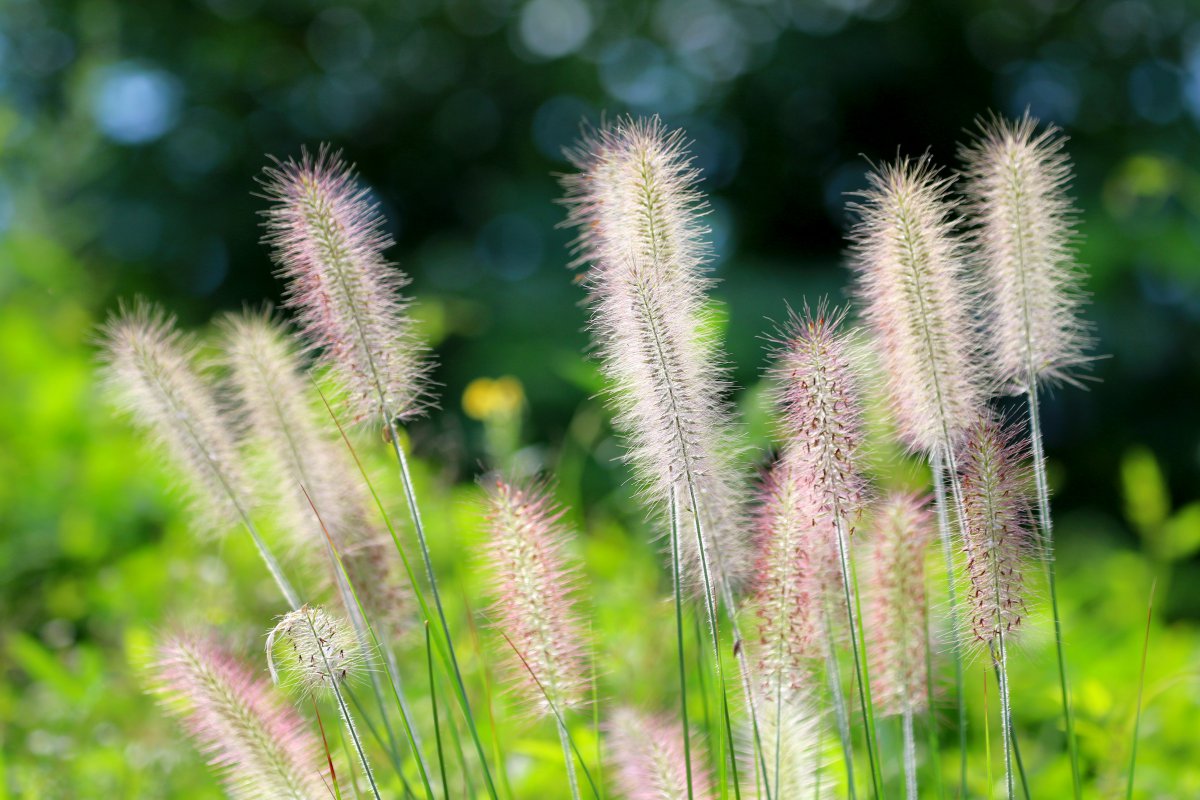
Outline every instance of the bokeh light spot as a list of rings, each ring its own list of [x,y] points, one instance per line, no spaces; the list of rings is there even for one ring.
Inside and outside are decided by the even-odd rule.
[[[91,109],[93,117],[102,132],[112,140],[126,144],[139,144],[149,142],[159,138],[173,127],[178,117],[181,95],[180,83],[168,72],[130,62],[124,62],[101,71],[92,99]]]

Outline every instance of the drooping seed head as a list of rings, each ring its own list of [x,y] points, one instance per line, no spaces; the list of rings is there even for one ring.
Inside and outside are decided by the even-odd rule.
[[[735,458],[726,371],[706,321],[706,293],[709,289],[707,228],[700,221],[708,206],[697,188],[698,178],[680,131],[668,131],[656,117],[650,120],[622,119],[590,135],[570,154],[580,173],[563,178],[569,215],[566,223],[579,229],[576,264],[586,264],[592,332],[610,388],[609,399],[633,465],[647,496],[664,509],[674,497],[681,514],[681,531],[693,531],[693,507],[697,504],[705,535],[705,555],[717,595],[726,587],[736,590],[748,575],[751,562],[741,520],[742,489],[733,464]],[[701,550],[693,533],[681,536],[682,561],[696,590],[702,589]]]
[[[157,659],[152,668],[155,689],[163,706],[180,720],[220,776],[228,795],[239,800],[317,800],[328,796],[321,775],[323,763],[318,743],[304,720],[282,699],[273,686],[208,638],[177,636],[165,640],[157,647]]]
[[[562,520],[563,510],[555,505],[546,487],[514,485],[495,477],[488,482],[488,540],[486,556],[491,579],[491,595],[496,599],[489,611],[496,627],[509,640],[503,645],[509,661],[509,671],[522,699],[537,712],[548,715],[584,705],[589,683],[585,660],[586,646],[572,594],[577,571],[569,563],[565,547],[567,532]]]
[[[870,579],[866,612],[866,636],[873,696],[877,714],[885,716],[923,712],[928,701],[927,671],[928,641],[925,584],[925,556],[932,534],[932,520],[926,499],[910,494],[893,494],[884,498],[875,509],[870,555]]]
[[[678,721],[665,715],[647,715],[626,708],[617,710],[606,727],[609,757],[620,796],[626,800],[688,800],[687,765],[684,755],[682,727]],[[712,800],[716,796],[711,775],[698,736],[692,735],[691,740],[691,768],[693,796],[696,800]]]
[[[1072,172],[1064,147],[1067,138],[1053,125],[1038,133],[1038,122],[1027,113],[1012,124],[998,117],[979,121],[975,141],[961,149],[973,237],[983,269],[986,294],[986,317],[991,368],[1002,389],[1022,390],[1032,380],[1069,381],[1090,362],[1086,354],[1091,342],[1088,327],[1079,314],[1086,299],[1081,287],[1083,275],[1075,260],[1072,246],[1076,213],[1067,194]]]
[[[962,546],[966,556],[967,597],[971,614],[965,638],[974,646],[990,646],[1002,635],[1006,640],[1017,634],[1027,613],[1025,571],[1037,548],[1032,528],[1029,470],[1026,448],[1021,430],[988,418],[974,425],[958,451],[957,461],[963,493],[963,517]]]
[[[340,156],[323,147],[315,157],[304,151],[299,161],[287,160],[265,170],[261,183],[272,206],[264,212],[266,235],[280,277],[286,281],[285,305],[294,310],[309,347],[317,352],[345,392],[349,410],[356,419],[409,419],[422,413],[427,405],[429,362],[425,346],[415,335],[406,300],[400,293],[409,278],[382,255],[392,242],[384,230],[385,221],[366,189],[359,186],[353,167],[347,166]]]
[[[977,292],[965,270],[966,256],[948,194],[951,179],[942,178],[927,156],[915,161],[905,158],[868,174],[869,188],[861,194],[862,201],[852,206],[859,218],[852,233],[851,266],[856,275],[863,316],[872,331],[881,359],[891,406],[903,441],[914,451],[927,452],[956,445],[980,413],[984,397],[978,338],[972,327],[971,310]]]
[[[305,605],[284,615],[267,637],[266,650],[269,670],[276,683],[280,682],[280,673],[282,669],[287,684],[311,693],[331,688],[353,678],[365,667],[366,660],[356,636],[347,622],[331,615],[319,607]]]
[[[239,457],[232,423],[222,415],[209,378],[196,369],[196,343],[177,329],[173,318],[154,306],[138,302],[132,308],[122,306],[102,328],[103,367],[104,383],[130,418],[160,444],[183,477],[192,501],[192,517],[201,531],[222,532],[241,523],[243,513],[251,509],[249,483]]]

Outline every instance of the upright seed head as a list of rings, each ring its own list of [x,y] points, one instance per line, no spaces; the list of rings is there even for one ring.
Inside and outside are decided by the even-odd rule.
[[[819,796],[816,792],[821,764],[820,741],[820,721],[805,692],[794,692],[784,697],[760,703],[758,707],[759,741],[761,745],[761,760],[755,757],[753,746],[753,731],[748,732],[743,772],[749,784],[742,791],[748,796],[761,775],[760,764],[766,766],[771,798],[805,798]]]
[[[156,691],[164,707],[179,718],[221,778],[229,795],[238,800],[316,800],[327,796],[321,773],[320,747],[305,722],[277,693],[275,689],[219,646],[205,638],[178,636],[166,640],[157,647],[157,660],[152,668]]]
[[[757,560],[751,605],[759,615],[758,672],[762,680],[761,695],[769,700],[780,694],[798,690],[808,681],[812,658],[820,656],[819,642],[823,632],[823,605],[840,586],[840,570],[835,540],[827,536],[827,526],[818,523],[819,499],[813,489],[813,482],[795,461],[786,457],[778,460],[764,478],[760,501],[755,514]]]
[[[233,427],[221,412],[209,380],[196,369],[196,346],[193,340],[177,330],[174,319],[152,305],[137,303],[131,308],[123,307],[108,320],[102,331],[104,382],[133,421],[153,435],[182,474],[192,499],[193,517],[201,530],[220,532],[241,524],[241,513],[250,511],[251,499],[246,476],[239,460]]]
[[[305,605],[284,615],[268,635],[266,646],[268,666],[274,681],[278,683],[280,679],[277,663],[277,648],[286,651],[279,661],[285,672],[287,683],[310,693],[332,688],[355,677],[365,665],[365,657],[360,647],[358,639],[347,622],[331,615],[319,607]]]
[[[1020,430],[988,418],[972,427],[960,448],[957,460],[963,492],[963,517],[962,546],[966,556],[967,597],[971,610],[970,627],[966,638],[975,645],[989,646],[1002,635],[1007,639],[1017,633],[1027,612],[1024,572],[1035,547],[1031,524],[1030,484],[1026,448]]]
[[[883,499],[875,510],[871,551],[870,587],[866,612],[868,657],[871,665],[872,695],[880,716],[922,712],[928,703],[927,670],[928,647],[925,584],[925,554],[932,535],[932,519],[925,499],[912,494],[892,494]]]
[[[570,155],[581,173],[563,178],[569,212],[567,223],[579,228],[576,264],[586,264],[592,331],[611,390],[609,396],[632,462],[647,495],[664,508],[674,496],[681,512],[681,530],[691,532],[695,504],[705,531],[705,553],[718,595],[724,586],[735,590],[748,576],[750,565],[741,517],[741,488],[733,464],[734,452],[726,373],[705,322],[705,296],[713,281],[707,276],[708,246],[701,218],[707,209],[681,131],[669,132],[656,117],[650,121],[624,119],[591,135]],[[702,589],[700,552],[694,534],[681,536],[682,560],[695,589]]]
[[[356,419],[409,419],[422,413],[427,405],[429,363],[425,347],[416,337],[401,290],[408,282],[407,276],[384,258],[383,251],[393,243],[384,231],[384,219],[341,156],[323,147],[315,157],[304,151],[299,162],[288,160],[265,170],[261,183],[272,205],[265,213],[266,242],[271,245],[280,276],[286,281],[285,304],[294,310],[310,349],[317,351],[346,394],[348,408]]]
[[[565,550],[566,530],[562,522],[563,510],[555,505],[545,487],[522,487],[494,478],[488,485],[488,517],[489,539],[486,553],[494,603],[490,610],[495,625],[513,646],[507,648],[511,676],[523,699],[539,713],[550,715],[583,705],[589,685],[585,661],[586,646],[572,596],[576,570],[569,565]]]
[[[687,765],[684,755],[682,728],[678,721],[666,716],[651,716],[628,709],[619,709],[606,727],[608,748],[619,793],[626,800],[688,800]],[[711,775],[706,767],[707,759],[701,752],[700,744],[693,735],[691,747],[691,768],[693,796],[697,800],[712,800],[716,796]]]
[[[852,234],[851,266],[857,277],[857,291],[863,303],[863,316],[873,332],[884,370],[890,402],[902,438],[913,451],[931,452],[956,445],[980,413],[984,396],[977,337],[972,327],[971,312],[975,291],[965,271],[965,257],[948,191],[952,179],[942,178],[927,156],[915,161],[905,158],[868,174],[869,189],[861,194],[862,202],[853,206],[859,217]]]
[[[1027,113],[1014,124],[997,117],[979,121],[975,142],[961,149],[973,234],[984,273],[988,338],[993,374],[1004,389],[1024,390],[1031,380],[1073,381],[1075,374],[1089,363],[1086,352],[1091,343],[1088,327],[1079,315],[1086,298],[1081,286],[1083,275],[1075,260],[1072,246],[1076,213],[1067,194],[1072,171],[1064,147],[1066,138],[1054,125],[1037,132],[1038,122]]]

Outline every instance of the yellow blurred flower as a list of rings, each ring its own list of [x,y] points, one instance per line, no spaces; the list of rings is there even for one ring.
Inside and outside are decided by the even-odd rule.
[[[525,397],[522,384],[517,378],[510,376],[503,376],[495,379],[481,378],[473,380],[464,391],[462,401],[463,410],[471,418],[482,421],[493,421],[512,418],[519,414],[524,405]]]

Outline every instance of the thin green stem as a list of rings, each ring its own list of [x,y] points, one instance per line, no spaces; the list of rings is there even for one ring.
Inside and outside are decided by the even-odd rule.
[[[997,676],[1002,728],[1002,739],[1004,747],[1005,782],[1008,800],[1015,800],[1015,786],[1012,750],[1012,717],[1007,670],[1007,652],[1002,632],[990,646],[991,653]]]
[[[449,783],[445,767],[445,762],[440,727],[436,688],[436,681],[433,669],[432,652],[430,641],[430,633],[428,620],[425,620],[423,625],[426,642],[426,655],[428,675],[430,687],[430,701],[432,708],[432,716],[444,797],[449,800]]]
[[[556,726],[563,752],[564,759],[572,800],[580,800],[579,790],[569,736],[566,726],[560,721],[556,721]]]
[[[954,550],[953,536],[947,506],[943,457],[943,451],[939,448],[932,454],[931,463],[935,493],[935,506],[946,571],[949,623],[952,634],[951,653],[954,665],[960,753],[960,774],[961,796],[966,798],[967,776],[967,718],[961,645],[958,639],[960,624],[953,554]]]
[[[906,795],[909,800],[918,800],[917,763],[916,749],[913,722],[913,712],[906,698],[902,716],[904,769],[905,775]]]
[[[835,713],[835,720],[842,746],[846,770],[848,796],[853,800],[857,797],[853,761],[853,746],[848,713],[841,683],[840,672],[834,640],[830,611],[827,602],[823,614],[826,668],[827,678]]]
[[[1037,380],[1030,370],[1027,390],[1031,442],[1038,507],[1038,519],[1041,530],[1050,599],[1055,632],[1056,651],[1062,701],[1064,713],[1065,731],[1072,772],[1074,796],[1076,800],[1081,797],[1081,781],[1077,743],[1074,731],[1074,716],[1068,681],[1060,612],[1058,606],[1051,512],[1042,433],[1041,429]]]
[[[684,760],[688,800],[694,800],[694,793],[687,702],[687,682],[682,614],[682,605],[680,538],[678,506],[673,489],[670,494],[669,505],[673,585],[677,640],[677,651],[679,670],[680,700]]]
[[[1140,719],[1143,697],[1144,682],[1152,620],[1153,602],[1156,585],[1156,580],[1151,587],[1147,611],[1147,619],[1139,677],[1137,706],[1136,706],[1132,745],[1126,793],[1127,800],[1132,800],[1140,724]]]

